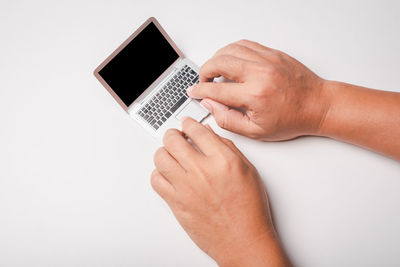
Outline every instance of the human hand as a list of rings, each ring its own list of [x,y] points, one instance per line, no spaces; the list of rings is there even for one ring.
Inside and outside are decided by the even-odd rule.
[[[295,59],[282,52],[261,45],[257,43],[246,40],[242,40],[231,44],[217,51],[215,55],[200,68],[200,83],[188,89],[188,95],[193,98],[203,99],[201,103],[213,114],[219,126],[228,130],[256,139],[268,141],[284,140],[293,138],[302,135],[317,134],[329,107],[329,100],[324,94],[324,81]],[[235,81],[234,83],[214,83],[213,79],[220,76]]]
[[[167,130],[163,140],[164,145],[154,154],[154,162],[156,167],[151,176],[151,184],[154,189],[168,204],[178,221],[196,244],[222,266],[257,266],[269,264],[273,266],[284,266],[287,262],[275,233],[271,219],[266,192],[257,171],[231,141],[220,137],[201,124],[190,118],[185,118],[182,123],[182,132],[175,129]],[[197,146],[197,151],[184,136],[185,135]]]

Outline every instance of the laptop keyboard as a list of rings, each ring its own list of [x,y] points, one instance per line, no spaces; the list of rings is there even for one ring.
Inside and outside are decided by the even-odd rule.
[[[199,82],[198,81],[199,76],[192,68],[187,65],[185,65],[182,69],[171,78],[137,113],[141,117],[146,121],[156,130],[185,102],[188,98],[186,91],[187,87]]]

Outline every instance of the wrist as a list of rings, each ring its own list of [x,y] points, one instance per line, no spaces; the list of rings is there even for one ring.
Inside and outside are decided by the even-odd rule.
[[[337,119],[333,119],[337,111],[337,107],[341,103],[334,97],[343,94],[342,87],[343,83],[334,81],[324,80],[323,85],[323,89],[321,105],[325,106],[321,108],[321,114],[320,119],[317,130],[313,135],[328,137],[332,137],[334,130],[335,124]]]
[[[325,134],[324,129],[327,123],[327,117],[330,111],[333,104],[332,83],[334,82],[320,78],[315,84],[313,89],[313,93],[308,100],[305,117],[308,119],[305,127],[302,132],[303,135],[309,135],[324,136]]]
[[[291,265],[282,248],[278,239],[273,235],[268,234],[265,236],[261,236],[252,242],[245,242],[245,244],[236,243],[231,247],[222,255],[215,259],[217,263],[220,267],[252,266],[256,267],[261,266],[291,266]]]

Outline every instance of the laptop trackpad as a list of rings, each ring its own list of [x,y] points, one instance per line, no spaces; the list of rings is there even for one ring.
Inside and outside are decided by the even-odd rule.
[[[207,116],[209,112],[199,104],[196,100],[192,100],[176,115],[176,118],[179,120],[183,117],[187,116],[192,118],[198,121],[200,121]]]

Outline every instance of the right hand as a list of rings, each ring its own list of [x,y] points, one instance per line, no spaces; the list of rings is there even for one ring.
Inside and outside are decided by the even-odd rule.
[[[245,157],[232,142],[215,134],[211,129],[190,118],[184,118],[182,122],[182,131],[170,128],[165,134],[163,140],[164,146],[157,151],[154,157],[154,161],[156,168],[151,177],[151,182],[154,189],[168,204],[179,222],[191,238],[200,248],[217,261],[220,266],[286,266],[290,264],[280,245],[272,223],[266,192],[257,170]]]
[[[273,141],[290,139],[302,135],[317,134],[329,107],[329,103],[323,90],[324,80],[319,77],[298,61],[282,52],[263,46],[257,43],[245,40],[241,40],[225,47],[216,52],[214,56],[203,65],[200,70],[200,83],[188,89],[188,95],[193,98],[202,99],[201,104],[213,114],[219,126],[226,129],[251,138],[267,141]],[[232,83],[214,83],[213,79],[220,76],[235,81]]]

